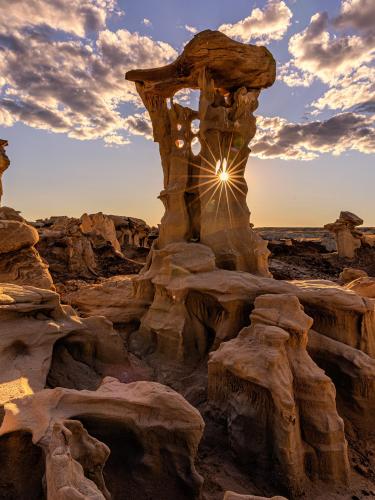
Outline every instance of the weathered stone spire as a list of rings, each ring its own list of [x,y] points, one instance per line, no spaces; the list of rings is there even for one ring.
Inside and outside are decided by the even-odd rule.
[[[250,227],[250,214],[246,202],[247,187],[244,174],[250,150],[248,146],[256,131],[254,112],[258,105],[258,97],[261,89],[272,85],[275,79],[275,61],[267,48],[243,44],[232,40],[220,32],[207,30],[195,36],[175,62],[162,68],[129,71],[125,77],[134,82],[152,121],[154,140],[159,143],[160,153],[164,176],[164,188],[159,196],[165,207],[156,248],[160,249],[171,243],[185,241],[199,242],[208,246],[214,251],[217,267],[269,275],[267,245]],[[198,112],[173,102],[174,93],[183,88],[201,89]]]

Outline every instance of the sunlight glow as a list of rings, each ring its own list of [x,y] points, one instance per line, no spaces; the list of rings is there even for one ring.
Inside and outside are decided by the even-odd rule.
[[[228,172],[224,171],[223,171],[219,173],[219,177],[221,182],[227,182],[229,180],[229,176]]]
[[[203,147],[210,154],[211,159],[207,158],[202,152],[197,155],[197,160],[199,157],[200,163],[192,162],[192,165],[200,171],[192,177],[200,179],[193,189],[198,190],[199,196],[192,202],[195,203],[205,198],[204,203],[201,209],[203,210],[213,202],[216,206],[215,221],[217,217],[222,200],[224,200],[228,212],[229,220],[229,224],[232,225],[232,213],[231,206],[233,202],[241,209],[243,208],[241,203],[239,197],[246,197],[246,192],[243,188],[243,165],[247,160],[247,155],[239,160],[238,157],[240,150],[237,151],[233,158],[229,160],[233,136],[232,136],[227,152],[222,151],[221,143],[218,135],[219,151],[219,158],[214,154],[208,142],[203,138],[201,138]]]

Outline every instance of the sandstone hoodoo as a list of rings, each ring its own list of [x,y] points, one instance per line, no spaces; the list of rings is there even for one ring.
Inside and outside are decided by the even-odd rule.
[[[167,67],[148,70],[134,70],[126,74],[127,79],[136,82],[136,88],[152,120],[154,139],[159,145],[164,177],[164,188],[160,195],[165,207],[165,211],[155,249],[161,249],[170,243],[196,241],[208,246],[214,251],[218,267],[268,275],[267,256],[267,244],[250,228],[249,213],[246,202],[247,185],[244,177],[245,167],[250,151],[248,145],[256,131],[254,112],[258,106],[258,97],[261,89],[271,86],[275,79],[275,61],[267,49],[235,42],[220,32],[207,30],[195,36],[176,61]],[[199,109],[195,111],[174,102],[173,96],[180,88],[198,88],[200,92]],[[200,146],[199,155],[194,154],[194,143]]]
[[[231,447],[248,468],[262,468],[266,474],[273,474],[292,494],[300,494],[305,489],[306,475],[330,481],[348,483],[349,465],[343,420],[339,416],[336,409],[334,385],[327,375],[315,364],[306,351],[308,332],[314,320],[305,314],[297,298],[291,295],[264,295],[256,299],[251,317],[251,325],[243,329],[235,339],[221,345],[210,357],[208,390],[210,400],[222,410],[226,411]]]
[[[339,218],[334,223],[326,224],[324,227],[334,233],[337,244],[338,255],[345,258],[354,259],[356,250],[361,247],[362,234],[356,227],[363,224],[363,220],[353,213],[346,211],[342,211]]]

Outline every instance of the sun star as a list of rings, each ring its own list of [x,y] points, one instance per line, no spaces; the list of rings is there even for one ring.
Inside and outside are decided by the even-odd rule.
[[[221,173],[220,171],[219,178],[221,182],[227,182],[229,180],[229,176],[228,172],[224,171],[222,171]]]

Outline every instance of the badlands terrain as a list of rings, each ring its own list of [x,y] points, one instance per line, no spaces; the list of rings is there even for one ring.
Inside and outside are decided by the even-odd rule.
[[[322,228],[253,228],[246,202],[247,189],[244,174],[256,125],[254,115],[260,92],[275,81],[275,60],[267,49],[233,41],[218,31],[205,31],[195,36],[174,63],[162,68],[130,71],[125,77],[134,83],[152,121],[155,142],[159,144],[164,183],[160,196],[166,211],[158,228],[148,226],[143,220],[123,215],[85,214],[78,218],[59,216],[28,222],[13,208],[1,206],[1,176],[11,164],[6,154],[7,141],[0,141],[0,500],[134,500],[249,500],[257,498],[325,500],[375,498],[375,231],[347,206]],[[200,89],[198,112],[173,102],[173,95],[182,88]],[[200,153],[194,154],[191,145],[199,143]]]

